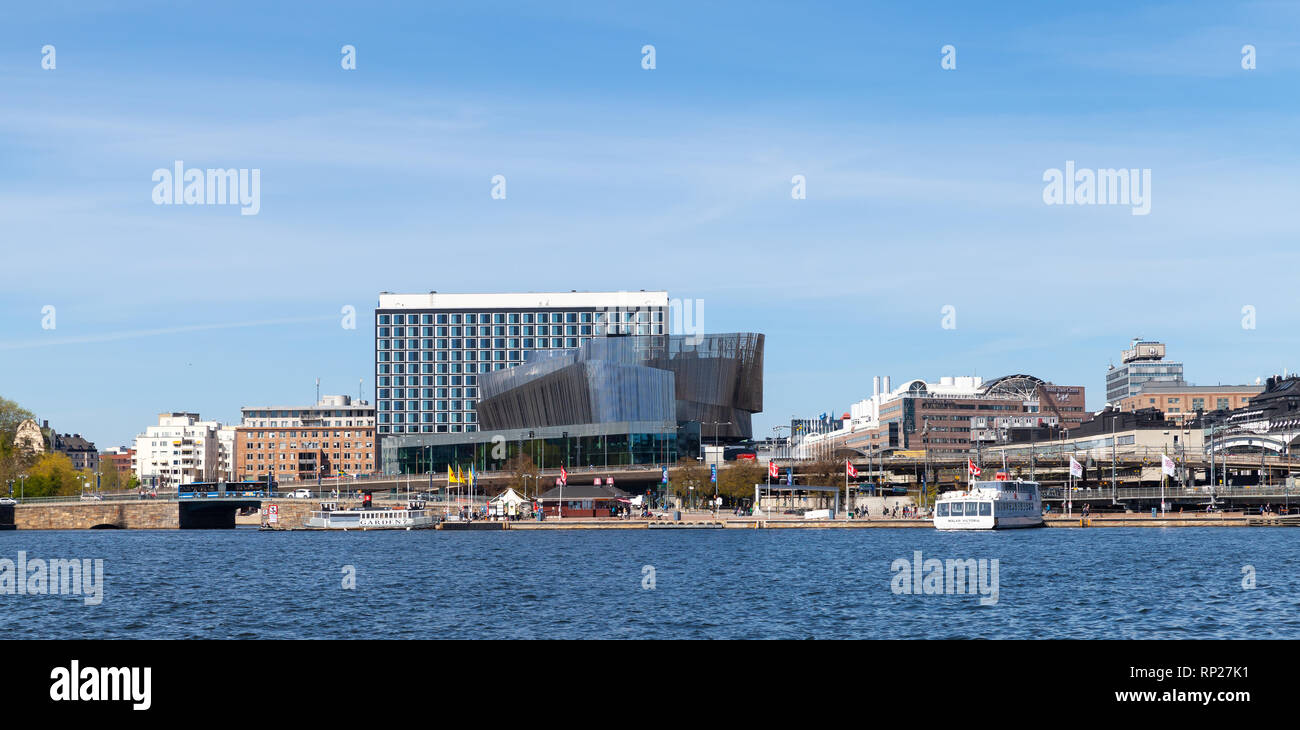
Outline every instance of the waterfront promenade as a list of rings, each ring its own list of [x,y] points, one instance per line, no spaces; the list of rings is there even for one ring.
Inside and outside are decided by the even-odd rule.
[[[17,505],[15,519],[17,530],[102,529],[172,529],[261,526],[264,514],[253,506],[256,502],[209,500],[204,503],[182,503],[166,500],[148,500],[140,502],[57,502]],[[796,515],[780,513],[738,516],[725,510],[718,514],[704,510],[682,511],[678,520],[674,511],[657,512],[655,518],[557,518],[549,515],[544,521],[521,519],[509,522],[478,521],[473,529],[561,530],[566,529],[782,529],[819,528],[823,529],[914,528],[934,529],[930,520],[922,518],[877,516],[810,520]],[[1158,516],[1147,512],[1099,512],[1086,517],[1077,513],[1067,516],[1054,512],[1044,519],[1048,528],[1144,527],[1251,527],[1300,526],[1300,515],[1283,515],[1236,511],[1228,512],[1172,511]],[[277,506],[278,527],[290,530],[299,529],[309,512],[320,507],[316,500],[272,499],[261,501],[261,507]],[[224,513],[225,519],[197,519],[182,512],[185,508]],[[377,508],[404,506],[404,501],[374,500]],[[360,505],[358,501],[340,500],[343,509]],[[436,514],[444,512],[444,505],[430,504],[429,509]],[[461,505],[449,502],[445,511],[456,512]],[[248,515],[235,515],[237,506],[250,511]]]

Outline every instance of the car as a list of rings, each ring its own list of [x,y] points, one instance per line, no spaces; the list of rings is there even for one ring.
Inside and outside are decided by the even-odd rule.
[[[11,498],[0,498],[0,505],[16,505],[17,501]]]
[[[311,490],[303,488],[291,491],[287,496],[290,498],[306,499],[310,499],[312,496]]]
[[[80,501],[102,501],[103,499],[102,495],[89,493],[83,493],[80,497]]]

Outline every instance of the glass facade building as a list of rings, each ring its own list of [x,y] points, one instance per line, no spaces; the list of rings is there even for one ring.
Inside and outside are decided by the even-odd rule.
[[[527,455],[539,469],[587,467],[613,467],[674,463],[679,457],[678,431],[673,422],[617,422],[496,431],[463,432],[458,434],[417,434],[392,436],[385,442],[382,454],[381,471],[386,474],[407,474],[446,473],[449,466],[467,469],[471,464],[479,472],[493,471],[520,453]]]
[[[1122,366],[1109,368],[1106,375],[1106,402],[1118,405],[1121,400],[1137,394],[1146,383],[1156,382],[1185,385],[1183,363],[1164,360],[1166,349],[1164,343],[1135,340],[1129,349],[1122,352]]]
[[[530,362],[537,353],[576,348],[593,339],[613,335],[667,335],[668,300],[666,291],[644,292],[576,292],[500,294],[381,294],[375,313],[376,432],[381,442],[392,434],[474,433],[480,430],[477,406],[483,397],[480,381],[482,375]]]
[[[699,448],[701,426],[707,423],[720,441],[751,437],[751,415],[762,408],[763,335],[747,334],[608,336],[594,338],[576,348],[539,353],[520,365],[480,374],[477,431],[393,434],[383,443],[381,467],[385,474],[443,472],[448,465],[474,463],[483,471],[498,469],[516,454],[526,454],[537,467],[616,466],[671,463]]]

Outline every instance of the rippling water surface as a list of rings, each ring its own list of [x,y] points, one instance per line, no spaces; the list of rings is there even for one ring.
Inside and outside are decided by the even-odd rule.
[[[1030,529],[991,533],[955,533],[916,529],[673,530],[450,532],[266,533],[253,530],[171,531],[0,532],[0,557],[103,559],[105,574],[103,604],[87,607],[80,597],[0,595],[0,622],[7,638],[334,638],[347,637],[564,638],[1300,638],[1300,573],[1293,558],[1300,530],[1228,528]],[[980,605],[973,595],[898,595],[891,590],[892,562],[920,550],[924,559],[999,559],[999,595],[995,605]],[[355,566],[356,590],[341,588],[344,566]],[[1252,566],[1257,587],[1243,589],[1243,566]],[[647,566],[653,566],[654,589],[645,589]]]

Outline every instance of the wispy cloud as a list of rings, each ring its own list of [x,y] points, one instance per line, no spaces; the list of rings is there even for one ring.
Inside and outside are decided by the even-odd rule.
[[[331,316],[322,317],[306,317],[237,322],[216,323],[149,329],[131,330],[67,337],[55,336],[18,342],[0,342],[0,350],[19,350],[67,345],[99,343],[212,330],[288,325],[332,320],[338,318]]]

